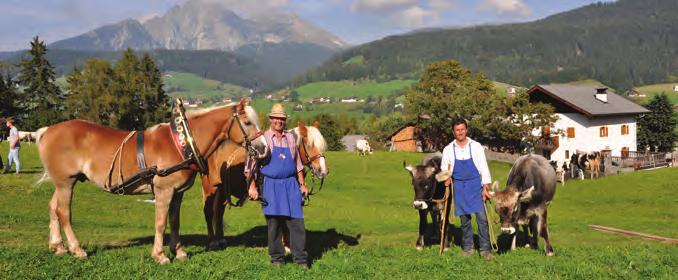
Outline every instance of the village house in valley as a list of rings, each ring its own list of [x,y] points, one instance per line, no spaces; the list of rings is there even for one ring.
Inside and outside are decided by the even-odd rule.
[[[573,152],[589,152],[604,151],[618,157],[628,156],[629,152],[636,151],[636,117],[641,114],[650,112],[643,107],[614,93],[606,88],[599,88],[588,86],[579,86],[560,84],[551,85],[536,85],[528,91],[530,102],[542,102],[552,105],[555,109],[558,119],[551,128],[542,128],[541,135],[544,136],[541,142],[535,148],[535,153],[539,153],[560,163],[569,159]]]

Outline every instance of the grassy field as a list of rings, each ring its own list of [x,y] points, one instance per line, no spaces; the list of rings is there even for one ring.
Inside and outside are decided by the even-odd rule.
[[[228,210],[225,215],[229,247],[219,251],[205,251],[206,235],[199,183],[190,189],[184,199],[181,221],[181,234],[191,260],[160,267],[149,258],[153,235],[153,205],[139,201],[150,196],[118,196],[105,193],[87,182],[76,186],[73,208],[74,229],[90,257],[86,260],[78,260],[70,256],[55,257],[47,250],[48,222],[47,205],[53,190],[51,183],[36,185],[41,169],[34,145],[23,144],[21,153],[25,174],[0,176],[0,274],[4,279],[139,278],[213,278],[264,279],[268,278],[381,279],[446,278],[479,279],[499,278],[560,279],[639,278],[671,279],[678,273],[678,246],[592,231],[586,225],[598,224],[678,238],[678,172],[673,168],[613,176],[592,181],[576,181],[559,188],[549,212],[551,236],[557,255],[548,259],[541,250],[521,249],[498,256],[496,261],[488,263],[477,257],[463,259],[457,246],[439,258],[436,245],[421,252],[414,250],[418,216],[411,206],[413,194],[407,174],[402,167],[402,161],[416,162],[422,158],[421,154],[378,152],[368,158],[342,152],[327,153],[331,174],[326,181],[324,189],[312,199],[311,206],[304,208],[309,252],[313,260],[312,270],[304,272],[291,264],[277,269],[269,266],[265,242],[265,223],[258,205],[254,203]],[[490,166],[495,180],[504,181],[510,165],[491,161]],[[7,145],[5,141],[0,148],[1,155],[6,155]]]
[[[678,104],[678,92],[674,91],[673,88],[676,85],[678,85],[678,83],[668,83],[664,84],[658,84],[636,87],[639,92],[646,95],[644,98],[640,98],[641,102],[647,102],[654,96],[659,94],[664,93],[668,96],[671,103],[674,104]]]
[[[413,80],[395,80],[381,83],[371,82],[358,82],[350,81],[328,82],[320,82],[310,83],[302,86],[297,89],[299,95],[299,99],[303,101],[309,100],[316,97],[325,97],[340,98],[353,96],[364,99],[370,96],[375,97],[382,96],[387,97],[400,90],[404,90],[416,82]]]
[[[191,73],[175,72],[168,72],[163,75],[163,81],[168,94],[173,97],[186,97],[204,99],[208,99],[214,97],[237,97],[249,95],[249,91],[246,89],[239,86],[229,84],[214,80],[205,79],[196,75]]]

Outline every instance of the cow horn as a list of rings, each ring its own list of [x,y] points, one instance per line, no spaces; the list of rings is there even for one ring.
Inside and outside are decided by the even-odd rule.
[[[412,166],[407,164],[406,161],[403,161],[403,167],[411,173],[412,173],[413,169],[413,167]]]
[[[439,172],[435,177],[438,182],[443,182],[447,180],[451,177],[452,173],[448,170],[444,170],[444,171]]]
[[[530,188],[520,193],[520,194],[519,198],[521,202],[527,202],[531,200],[533,191],[534,191],[535,187],[533,186],[530,187]]]
[[[499,192],[499,188],[498,190],[499,185],[498,181],[494,181],[492,184],[491,190],[492,188],[493,192],[492,190],[491,194],[493,197],[494,193]]]

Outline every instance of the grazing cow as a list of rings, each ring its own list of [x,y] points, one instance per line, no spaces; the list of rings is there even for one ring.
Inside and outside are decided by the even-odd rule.
[[[412,166],[403,161],[404,168],[408,171],[412,178],[412,183],[415,194],[413,207],[419,211],[420,222],[419,225],[419,235],[415,245],[417,250],[421,250],[425,244],[425,240],[426,230],[428,226],[427,214],[430,213],[432,220],[434,231],[433,237],[440,233],[443,210],[445,204],[444,199],[445,190],[444,183],[436,181],[435,175],[440,172],[440,166],[442,158],[442,154],[438,152],[430,155],[425,158],[421,165]],[[444,249],[448,250],[450,243],[450,237],[446,233],[446,238],[444,241]],[[451,199],[447,199],[447,209],[451,209],[450,203]],[[446,232],[450,222],[446,222],[444,226],[444,231]],[[448,221],[447,216],[444,220]],[[449,218],[449,210],[447,215]]]
[[[602,163],[602,157],[600,152],[593,152],[595,153],[588,154],[587,157],[587,167],[590,171],[590,177],[592,180],[595,174],[595,178],[599,178],[600,168],[600,167]]]
[[[585,170],[588,163],[587,156],[586,158],[586,153],[576,152],[574,153],[573,153],[570,159],[570,166],[571,178],[579,177],[582,180],[584,180],[584,170]]]
[[[512,249],[515,249],[516,235],[516,225],[522,225],[524,234],[529,235],[528,228],[533,235],[529,236],[527,246],[537,248],[537,235],[541,236],[545,243],[545,251],[548,256],[553,256],[554,252],[549,240],[547,222],[547,209],[554,196],[556,187],[556,175],[548,160],[539,155],[529,154],[517,159],[509,173],[506,187],[503,191],[499,191],[497,181],[493,185],[494,192],[490,193],[495,203],[496,210],[500,217],[502,233],[513,234]]]
[[[557,161],[550,161],[549,163],[555,171],[558,182],[561,182],[562,185],[566,184],[565,183],[565,172],[566,164],[564,163],[563,165],[559,165]]]
[[[356,151],[361,155],[366,155],[367,153],[372,154],[373,151],[371,147],[370,146],[368,141],[364,139],[360,139],[356,141]]]

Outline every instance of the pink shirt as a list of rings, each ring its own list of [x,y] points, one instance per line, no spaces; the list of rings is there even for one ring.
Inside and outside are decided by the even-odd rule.
[[[263,136],[269,148],[267,151],[266,157],[269,157],[273,146],[278,147],[288,147],[296,163],[296,168],[297,172],[303,171],[304,167],[301,161],[296,144],[296,140],[294,134],[287,131],[283,129],[281,141],[279,144],[277,139],[273,130],[270,129],[264,132]],[[248,157],[248,160],[244,170],[245,174],[249,173],[253,167],[253,166]]]

